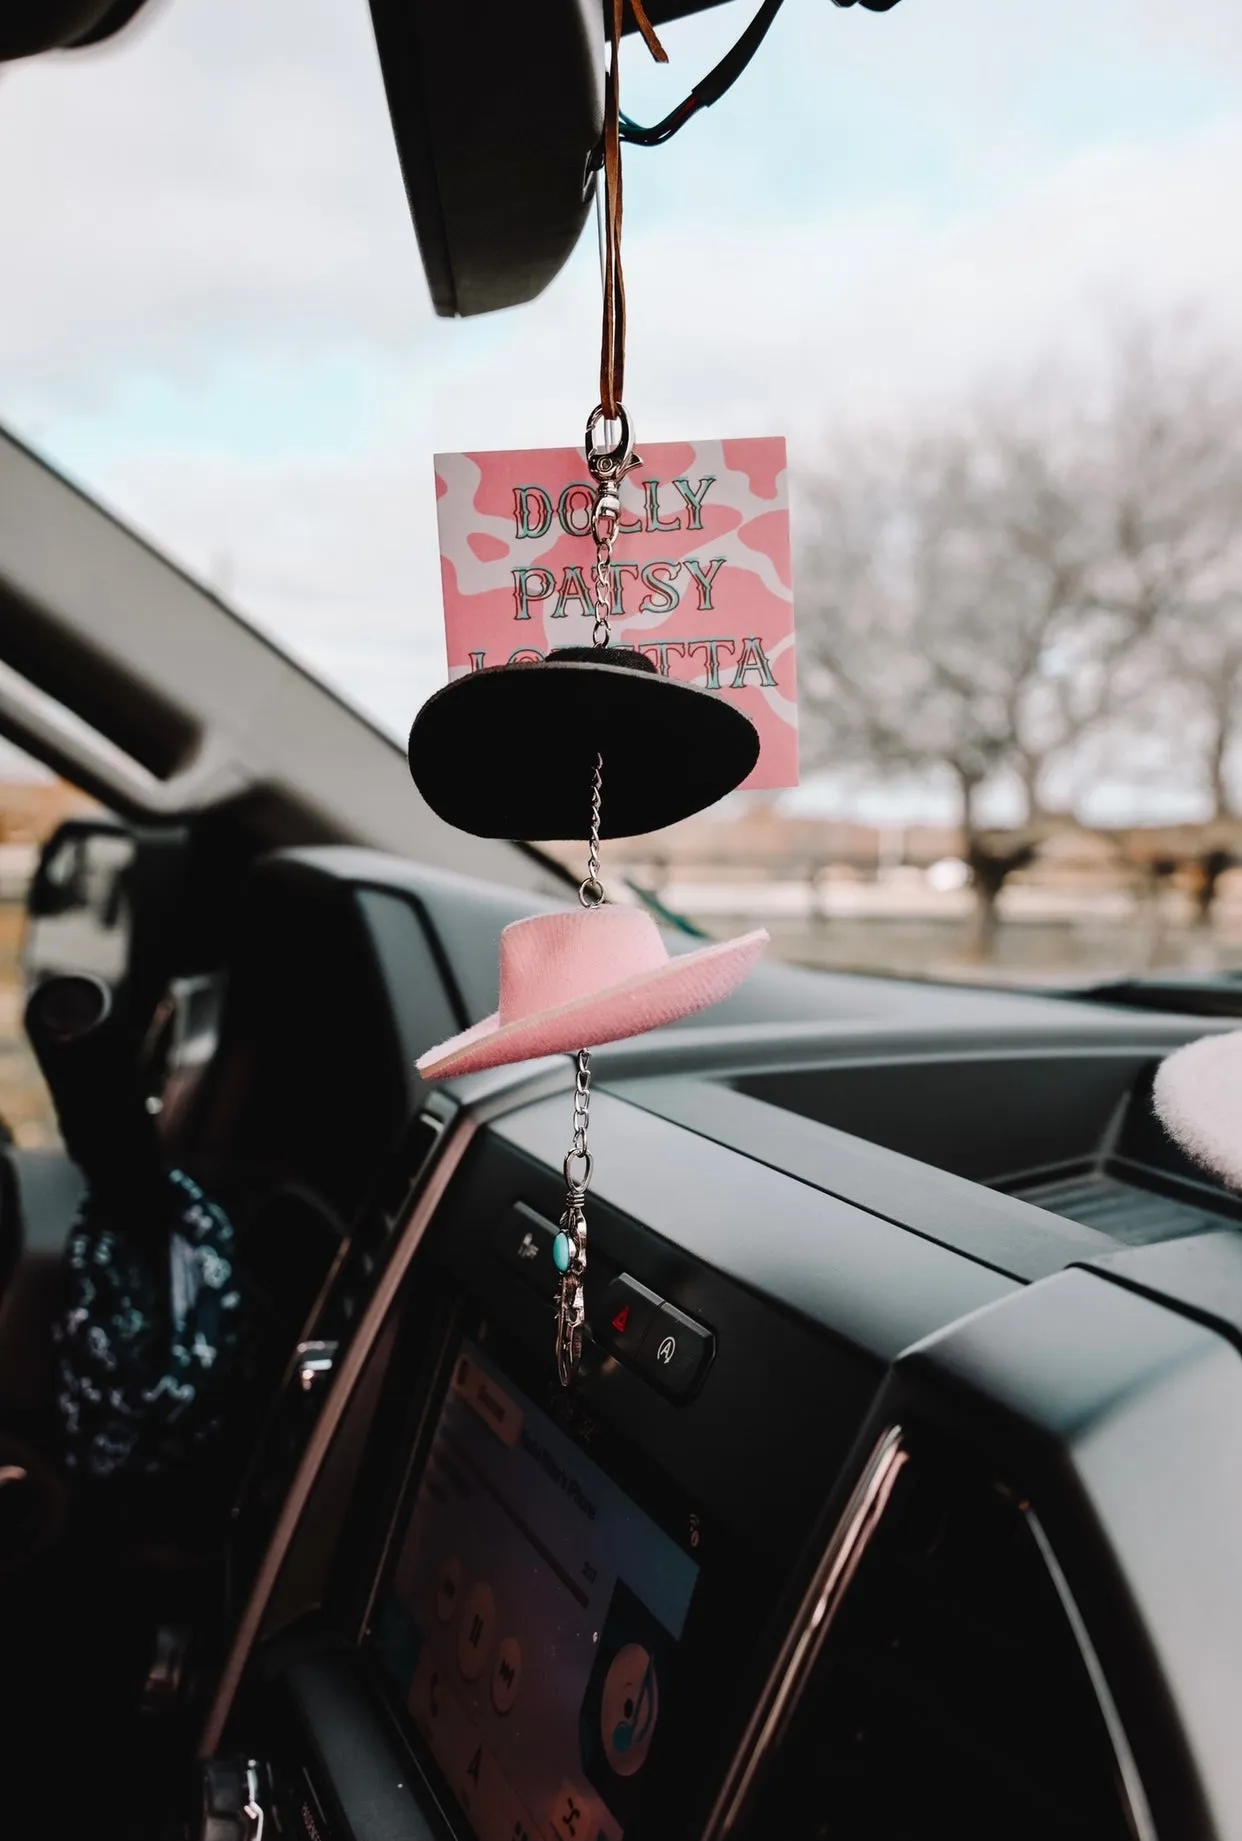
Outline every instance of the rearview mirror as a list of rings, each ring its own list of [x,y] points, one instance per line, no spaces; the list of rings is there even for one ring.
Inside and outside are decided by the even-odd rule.
[[[146,0],[6,0],[0,19],[0,61],[25,57],[56,49],[73,49],[95,44],[115,34],[135,16]]]
[[[509,0],[452,0],[413,5],[408,0],[370,0],[375,36],[400,163],[433,304],[439,316],[477,315],[533,299],[550,283],[575,247],[593,195],[592,159],[602,128],[604,20],[599,0],[542,0],[524,7]]]

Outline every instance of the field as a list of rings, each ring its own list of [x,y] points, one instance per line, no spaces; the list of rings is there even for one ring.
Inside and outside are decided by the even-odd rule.
[[[1197,926],[1190,901],[1176,888],[1162,888],[1141,897],[1122,889],[1071,892],[1019,885],[1002,894],[993,956],[983,964],[965,950],[972,898],[969,890],[937,891],[901,871],[889,881],[828,883],[810,892],[804,884],[667,882],[657,891],[663,905],[719,938],[762,923],[773,936],[772,952],[793,962],[828,970],[1049,988],[1102,982],[1166,971],[1221,971],[1242,968],[1242,891],[1236,873],[1228,878],[1209,927]]]
[[[35,1149],[58,1142],[53,1112],[37,1068],[27,1046],[22,1028],[23,996],[20,969],[20,949],[25,916],[20,905],[6,901],[0,904],[0,1116],[20,1146]]]

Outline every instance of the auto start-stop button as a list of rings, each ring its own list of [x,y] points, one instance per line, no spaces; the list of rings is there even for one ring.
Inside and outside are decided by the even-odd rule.
[[[675,1399],[685,1398],[698,1386],[714,1355],[714,1338],[711,1331],[668,1303],[663,1303],[650,1320],[634,1360],[637,1368],[664,1393]]]

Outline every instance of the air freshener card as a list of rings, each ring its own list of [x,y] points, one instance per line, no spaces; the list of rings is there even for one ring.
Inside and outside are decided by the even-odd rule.
[[[797,698],[785,441],[781,437],[640,445],[641,463],[626,476],[621,489],[623,513],[613,555],[613,644],[639,648],[665,673],[735,701],[758,728],[762,748],[747,788],[792,787],[798,779]],[[590,645],[595,613],[590,586],[596,549],[591,534],[594,488],[580,448],[437,455],[435,463],[449,677],[487,666],[544,656],[555,647]]]

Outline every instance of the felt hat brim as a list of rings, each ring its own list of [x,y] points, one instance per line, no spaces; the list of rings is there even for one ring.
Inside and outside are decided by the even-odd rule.
[[[602,758],[601,838],[629,837],[661,829],[712,805],[744,781],[759,759],[759,735],[750,719],[722,696],[656,673],[649,659],[630,651],[625,663],[605,662],[588,648],[574,648],[540,661],[488,667],[455,679],[425,702],[412,725],[407,752],[411,775],[430,808],[448,824],[475,836],[536,841],[585,839],[589,835],[591,782],[598,755]]]
[[[633,976],[607,988],[503,1025],[498,1012],[426,1053],[416,1063],[425,1079],[443,1078],[548,1055],[575,1052],[657,1029],[719,1002],[741,984],[769,941],[766,930],[762,929],[671,958],[665,966]]]
[[[1154,1080],[1153,1104],[1163,1126],[1187,1155],[1233,1187],[1242,1191],[1242,1030],[1206,1036],[1175,1051],[1160,1064]]]

